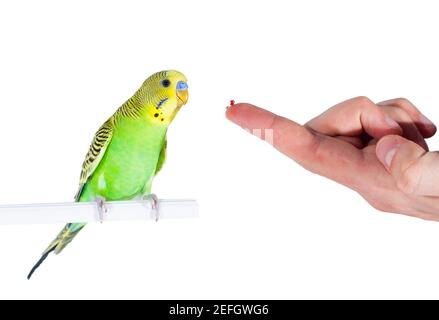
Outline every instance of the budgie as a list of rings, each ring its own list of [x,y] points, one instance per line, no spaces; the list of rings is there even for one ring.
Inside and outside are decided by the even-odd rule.
[[[170,70],[156,73],[148,78],[129,100],[124,103],[99,129],[96,133],[83,163],[79,189],[74,200],[78,202],[98,201],[100,210],[104,209],[105,201],[127,200],[141,197],[150,194],[152,181],[155,175],[161,170],[166,158],[167,140],[166,136],[168,127],[182,106],[186,104],[188,99],[188,87],[186,77],[178,71]],[[50,253],[59,254],[84,227],[86,223],[68,223],[43,253],[41,257],[29,273],[28,280]]]

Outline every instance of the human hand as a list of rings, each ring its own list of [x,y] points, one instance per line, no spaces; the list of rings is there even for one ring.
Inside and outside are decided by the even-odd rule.
[[[250,104],[240,103],[229,107],[226,113],[227,119],[252,132],[256,129],[260,138],[265,139],[265,134],[272,130],[273,146],[311,172],[327,177],[356,191],[378,210],[404,214],[430,220],[439,220],[439,153],[429,152],[425,139],[434,135],[437,127],[421,113],[412,103],[405,99],[395,99],[376,104],[364,97],[359,97],[341,103],[331,108],[302,126],[292,121]]]

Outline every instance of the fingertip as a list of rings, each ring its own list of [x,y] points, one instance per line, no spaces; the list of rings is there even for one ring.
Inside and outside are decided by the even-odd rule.
[[[437,131],[437,128],[435,124],[425,116],[423,115],[421,115],[419,119],[419,122],[416,123],[417,126],[421,132],[424,138],[429,138],[435,135]]]
[[[250,129],[257,128],[268,128],[272,121],[274,114],[266,110],[253,105],[248,103],[237,103],[227,109],[226,114],[227,119],[244,128]]]
[[[228,120],[233,121],[233,115],[234,111],[232,109],[236,108],[233,106],[227,106],[226,109],[225,115]]]
[[[376,145],[376,156],[385,167],[389,169],[392,161],[397,149],[405,139],[397,135],[388,135],[380,139]]]
[[[377,144],[377,148],[386,148],[392,145],[398,144],[405,140],[404,138],[398,135],[387,135],[378,140]]]
[[[429,135],[425,137],[428,138],[429,138],[433,136],[437,133],[437,127],[434,123],[431,128],[429,133],[427,134]]]
[[[243,103],[236,103],[238,104],[233,104],[228,106],[226,109],[226,118],[233,122],[236,122],[236,118],[239,117],[243,107],[245,108],[246,105],[250,105],[249,104]]]
[[[428,151],[424,146],[400,136],[394,135],[390,135],[384,137],[379,140],[376,146],[376,153],[377,157],[380,161],[386,168],[389,172],[393,164],[392,162],[395,155],[398,154],[399,162],[404,161],[408,161],[412,158],[416,157]]]

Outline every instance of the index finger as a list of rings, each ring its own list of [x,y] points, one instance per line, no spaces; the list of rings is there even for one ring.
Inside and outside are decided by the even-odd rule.
[[[267,134],[271,134],[274,147],[281,152],[297,162],[309,171],[322,175],[345,185],[352,186],[356,184],[355,180],[360,178],[361,167],[363,163],[363,156],[361,151],[347,142],[341,141],[331,137],[320,135],[305,127],[295,122],[250,104],[241,103],[230,107],[226,113],[226,117],[233,122],[246,129],[252,130],[257,129],[261,133],[260,138],[265,139]]]

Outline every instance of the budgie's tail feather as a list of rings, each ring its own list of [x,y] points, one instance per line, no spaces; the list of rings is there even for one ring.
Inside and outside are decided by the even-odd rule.
[[[33,274],[36,270],[48,256],[50,253],[54,252],[55,254],[59,254],[73,239],[78,233],[85,225],[84,223],[68,223],[63,229],[54,240],[43,253],[42,256],[34,266],[27,277],[29,280]]]
[[[48,256],[51,252],[55,250],[56,247],[53,247],[52,249],[43,254],[39,260],[33,267],[29,273],[27,277],[28,281],[32,276],[33,274],[36,270]]]

